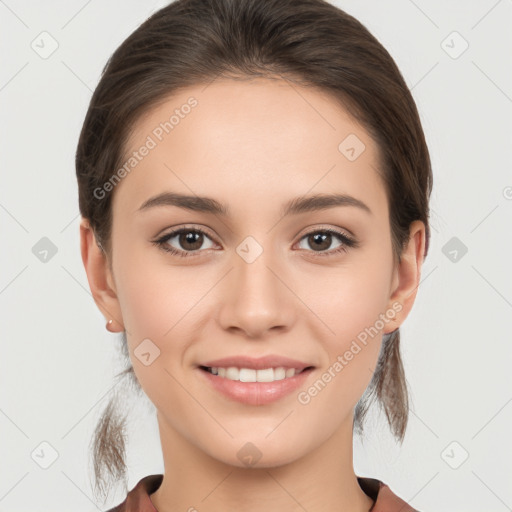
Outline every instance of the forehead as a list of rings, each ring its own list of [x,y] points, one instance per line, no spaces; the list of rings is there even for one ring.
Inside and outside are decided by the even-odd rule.
[[[128,174],[116,188],[115,195],[122,195],[136,207],[151,194],[161,192],[163,188],[201,195],[225,194],[227,186],[245,198],[259,201],[287,191],[290,197],[318,192],[349,192],[366,196],[383,194],[383,185],[378,175],[378,148],[364,128],[329,94],[316,88],[307,88],[282,80],[257,79],[244,81],[224,79],[183,89],[162,101],[138,119],[126,145],[125,160],[134,159],[133,152],[139,153]]]

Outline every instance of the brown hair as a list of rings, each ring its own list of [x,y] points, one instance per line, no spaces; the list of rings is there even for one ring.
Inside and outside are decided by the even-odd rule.
[[[180,89],[222,77],[249,79],[253,77],[280,77],[301,85],[315,87],[327,92],[362,124],[378,145],[381,160],[379,170],[384,181],[390,210],[390,226],[395,260],[400,262],[400,255],[409,238],[409,226],[415,220],[424,221],[426,228],[426,256],[429,242],[429,199],[432,188],[432,174],[429,154],[416,105],[394,60],[372,34],[356,19],[324,0],[177,0],[154,13],[124,41],[109,59],[91,99],[81,132],[76,154],[76,171],[79,189],[79,206],[82,217],[89,220],[99,245],[107,255],[111,254],[110,234],[112,221],[111,193],[99,199],[96,193],[123,164],[127,142],[138,119],[146,112]],[[376,369],[370,383],[355,409],[354,425],[358,433],[363,432],[363,420],[372,402],[377,400],[384,411],[391,430],[398,441],[403,442],[408,418],[408,393],[399,349],[400,335],[397,329],[391,336],[384,338]],[[114,394],[97,425],[92,442],[96,490],[102,491],[123,477],[126,488],[125,437],[126,406],[122,415],[117,407],[118,395]],[[121,347],[128,367],[115,377],[127,377],[140,389],[129,359],[125,333]]]

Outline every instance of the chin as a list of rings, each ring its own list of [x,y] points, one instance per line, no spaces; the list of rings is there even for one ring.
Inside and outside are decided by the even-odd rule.
[[[226,464],[240,468],[257,469],[270,468],[282,466],[292,463],[303,455],[297,452],[297,447],[292,445],[288,446],[284,446],[281,444],[277,447],[263,436],[259,442],[253,435],[251,440],[246,440],[241,443],[233,440],[231,441],[230,445],[233,449],[209,452],[212,457]],[[227,448],[225,444],[223,448]]]

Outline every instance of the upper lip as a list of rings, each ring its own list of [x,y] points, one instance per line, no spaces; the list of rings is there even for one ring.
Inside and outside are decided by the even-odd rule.
[[[241,355],[239,356],[234,356],[208,361],[201,364],[200,366],[211,367],[231,367],[255,369],[262,369],[282,367],[287,368],[294,368],[298,370],[302,370],[313,365],[302,362],[298,360],[274,354],[270,354],[262,357],[256,358]]]

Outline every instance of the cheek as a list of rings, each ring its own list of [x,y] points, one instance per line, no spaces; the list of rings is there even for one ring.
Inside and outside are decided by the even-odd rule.
[[[133,335],[152,338],[163,341],[172,336],[173,332],[180,326],[181,320],[186,314],[189,322],[188,311],[195,307],[205,292],[204,280],[197,277],[199,270],[189,267],[174,267],[165,264],[165,260],[160,257],[153,261],[148,258],[147,249],[131,254],[129,258],[118,258],[116,272],[119,276],[118,295],[126,327]]]
[[[381,262],[373,267],[366,262],[360,265],[354,265],[330,274],[323,279],[324,286],[317,288],[316,303],[315,309],[321,313],[322,318],[335,334],[336,339],[346,340],[355,336],[366,328],[374,326],[379,319],[379,315],[385,312],[388,303],[390,291],[389,284],[391,277],[390,263]],[[378,330],[382,330],[382,326],[377,323]]]
[[[202,270],[197,267],[172,267],[161,258],[148,264],[147,249],[145,255],[142,250],[138,256],[134,251],[129,258],[118,260],[116,269],[119,275],[118,295],[127,332],[127,339],[131,359],[137,378],[148,395],[157,402],[161,399],[165,402],[166,394],[174,392],[172,384],[160,397],[160,383],[164,382],[169,383],[169,373],[174,374],[190,363],[188,349],[198,340],[199,334],[205,323],[210,317],[204,307],[209,307],[205,296],[210,288],[212,280],[206,269]],[[146,351],[146,347],[158,355],[149,367],[138,359],[137,355]]]
[[[202,311],[200,301],[208,289],[198,283],[205,282],[197,277],[197,271],[182,268],[178,270],[164,264],[147,264],[147,259],[132,253],[129,258],[118,260],[116,269],[119,276],[118,296],[127,333],[127,338],[131,361],[137,378],[142,388],[159,409],[165,410],[170,395],[183,393],[170,375],[175,375],[180,369],[189,344],[193,341],[192,332],[201,323],[200,316]],[[137,357],[145,352],[149,352],[151,361],[148,365]]]
[[[324,288],[316,288],[316,303],[311,309],[319,312],[322,319],[329,329],[324,337],[325,349],[327,353],[328,367],[337,362],[335,383],[331,389],[351,403],[357,401],[371,378],[381,346],[381,334],[386,325],[386,321],[394,319],[394,312],[387,311],[389,300],[392,271],[392,258],[390,249],[387,257],[382,252],[375,250],[360,254],[352,260],[353,264],[334,270],[322,280]]]
[[[311,309],[319,312],[323,322],[330,329],[320,338],[326,353],[324,364],[311,388],[305,390],[304,401],[312,400],[306,409],[322,418],[322,411],[332,410],[327,422],[333,427],[340,423],[358,402],[372,377],[381,347],[382,331],[385,325],[382,319],[386,314],[389,296],[389,282],[390,274],[386,273],[384,263],[381,268],[371,272],[365,263],[361,268],[354,266],[344,272],[338,271],[328,279],[324,280],[326,293],[317,295],[317,303]],[[389,320],[394,317],[388,314]]]

